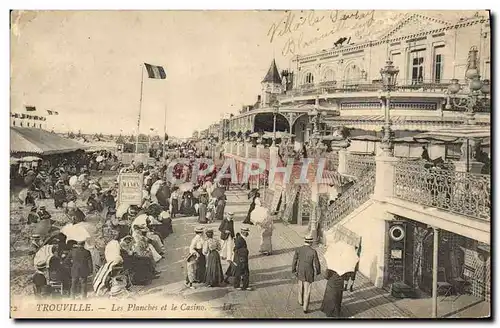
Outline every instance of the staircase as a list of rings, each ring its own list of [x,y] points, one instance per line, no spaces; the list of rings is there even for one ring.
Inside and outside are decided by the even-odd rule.
[[[323,210],[321,223],[323,232],[332,228],[339,222],[350,214],[360,206],[369,200],[375,189],[375,167],[372,166],[366,169],[363,173],[364,173],[350,188],[334,201],[332,205],[328,206],[324,212]]]

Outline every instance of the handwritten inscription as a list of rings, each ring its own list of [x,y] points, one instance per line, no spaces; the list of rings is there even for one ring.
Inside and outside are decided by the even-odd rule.
[[[300,51],[312,46],[325,39],[334,35],[342,30],[347,29],[354,32],[352,36],[358,39],[362,39],[367,30],[375,23],[375,10],[365,11],[349,11],[336,10],[325,13],[313,11],[303,12],[304,11],[296,12],[286,11],[283,17],[278,21],[273,23],[270,27],[267,34],[271,44],[279,39],[285,38],[282,53],[285,56],[298,54]]]

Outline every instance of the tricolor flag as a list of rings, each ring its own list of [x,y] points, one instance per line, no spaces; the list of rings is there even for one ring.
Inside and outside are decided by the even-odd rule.
[[[36,107],[34,106],[25,106],[26,111],[36,111]]]
[[[166,74],[164,68],[161,66],[157,66],[145,63],[144,64],[148,73],[148,77],[154,79],[166,79]]]
[[[50,110],[47,110],[47,113],[50,115],[58,115],[58,112]]]

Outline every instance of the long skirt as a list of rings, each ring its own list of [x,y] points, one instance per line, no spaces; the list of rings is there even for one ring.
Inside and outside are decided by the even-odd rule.
[[[184,199],[183,203],[182,201],[181,210],[182,214],[189,216],[191,216],[194,212],[194,204],[192,199]]]
[[[146,285],[150,284],[153,278],[155,269],[150,258],[149,257],[133,256],[130,259],[130,263],[126,263],[129,265],[124,265],[124,268],[128,269],[131,275],[132,284],[137,285]]]
[[[199,206],[199,210],[198,208],[199,213],[199,217],[198,222],[201,223],[207,223],[207,205],[203,203],[200,203]]]
[[[259,251],[264,253],[268,252],[268,253],[272,252],[272,228],[262,228],[261,226],[261,238],[260,249]]]
[[[251,222],[251,212],[255,209],[255,205],[253,202],[250,206],[245,219],[243,222],[243,223],[248,224],[252,223]]]
[[[223,202],[223,203],[216,206],[216,210],[215,217],[216,220],[223,220],[224,218],[225,202]]]
[[[171,214],[173,218],[176,214],[178,214],[179,210],[179,204],[178,199],[172,199],[171,204]]]
[[[199,256],[197,260],[196,269],[196,277],[195,281],[201,283],[205,282],[206,274],[206,258],[203,254],[201,249],[194,249],[198,252]]]
[[[231,255],[232,255],[232,251],[234,247],[234,239],[230,236],[228,236],[228,237],[226,240],[222,241],[222,247],[220,255],[221,255],[222,259],[225,259],[232,260]]]
[[[326,285],[325,291],[322,303],[320,310],[325,313],[327,317],[340,317],[340,313],[343,293],[344,287],[344,278],[337,276],[329,279]]]
[[[223,271],[222,269],[221,260],[218,251],[213,250],[208,254],[207,261],[207,266],[205,283],[209,286],[216,287],[220,286],[224,279]]]

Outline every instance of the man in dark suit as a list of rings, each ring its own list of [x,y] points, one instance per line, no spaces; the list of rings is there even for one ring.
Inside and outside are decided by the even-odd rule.
[[[298,297],[298,302],[303,308],[304,313],[307,313],[309,304],[311,290],[311,286],[314,281],[314,276],[321,274],[321,269],[318,255],[315,249],[312,248],[313,238],[311,237],[305,237],[305,244],[296,250],[293,260],[292,269],[292,273],[296,275],[298,279],[298,286],[299,290]]]
[[[92,274],[93,270],[92,259],[90,251],[84,248],[85,243],[86,242],[82,241],[77,243],[68,255],[67,260],[70,265],[71,269],[71,298],[75,299],[78,289],[81,288],[82,296],[84,300],[87,296],[87,281],[88,277]]]
[[[243,239],[238,239],[238,242],[234,250],[234,256],[233,260],[234,270],[234,282],[233,286],[235,289],[246,290],[252,290],[249,286],[249,263],[248,265],[249,257],[249,252]],[[243,283],[240,288],[240,282]]]

